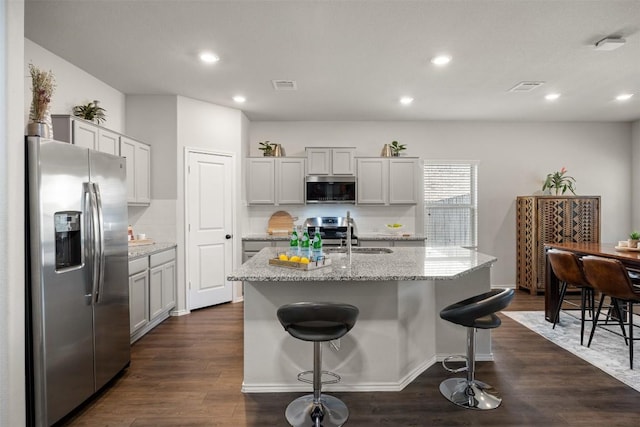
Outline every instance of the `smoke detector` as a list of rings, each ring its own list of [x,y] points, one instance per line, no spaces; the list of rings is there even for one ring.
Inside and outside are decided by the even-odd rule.
[[[607,37],[602,39],[595,43],[595,50],[605,51],[609,51],[614,50],[624,45],[626,41],[625,39],[617,37]]]
[[[290,80],[272,80],[272,84],[275,90],[297,90],[297,85],[296,81]]]

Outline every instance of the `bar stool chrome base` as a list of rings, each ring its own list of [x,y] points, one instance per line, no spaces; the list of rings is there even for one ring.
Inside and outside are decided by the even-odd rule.
[[[307,427],[311,426],[334,427],[340,427],[346,422],[349,416],[349,412],[347,406],[339,399],[333,396],[322,394],[320,398],[321,411],[323,415],[322,419],[314,425],[316,421],[312,419],[312,413],[316,407],[313,394],[309,394],[298,398],[291,402],[287,407],[285,411],[285,416],[290,425],[294,427]]]
[[[444,397],[453,403],[459,406],[471,409],[488,410],[497,408],[502,403],[502,398],[498,397],[497,392],[488,384],[478,381],[468,382],[467,378],[449,378],[441,383],[439,388]]]

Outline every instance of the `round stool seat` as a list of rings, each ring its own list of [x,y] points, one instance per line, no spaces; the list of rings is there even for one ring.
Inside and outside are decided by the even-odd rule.
[[[450,305],[441,310],[440,317],[445,320],[464,326],[482,329],[490,329],[500,327],[501,321],[495,313],[507,307],[514,295],[513,289],[494,289],[494,290],[466,299]]]
[[[358,308],[350,304],[323,302],[300,302],[281,306],[277,311],[277,317],[286,331],[295,338],[306,341],[319,342],[335,340],[345,335],[355,325],[359,312]]]

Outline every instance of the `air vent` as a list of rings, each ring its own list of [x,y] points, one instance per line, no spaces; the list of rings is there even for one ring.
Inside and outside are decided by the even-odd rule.
[[[296,81],[290,80],[272,80],[272,84],[275,90],[297,90],[297,85]]]
[[[524,81],[519,83],[510,89],[508,90],[511,92],[529,92],[543,85],[545,83],[542,81]]]

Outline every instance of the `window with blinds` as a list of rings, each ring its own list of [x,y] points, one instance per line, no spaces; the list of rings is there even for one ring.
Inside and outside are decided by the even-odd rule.
[[[477,163],[469,162],[425,162],[424,169],[424,189],[425,211],[424,231],[427,246],[454,246],[477,247]]]

